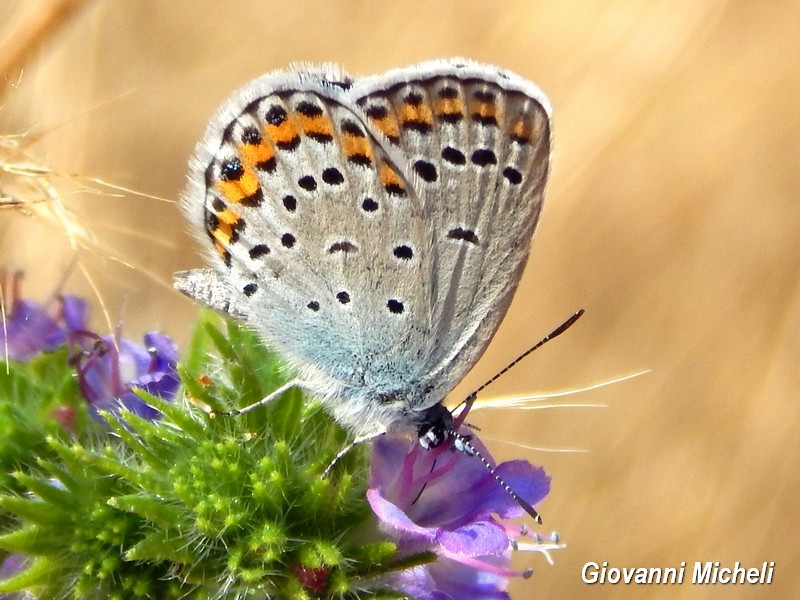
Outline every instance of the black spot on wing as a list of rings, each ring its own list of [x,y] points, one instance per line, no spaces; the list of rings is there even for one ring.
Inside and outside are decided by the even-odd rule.
[[[516,185],[520,184],[522,180],[522,175],[519,170],[509,166],[503,170],[503,175],[511,184]]]
[[[431,183],[437,181],[438,175],[435,165],[427,161],[419,160],[414,163],[414,171],[418,174],[420,178],[427,182]]]
[[[329,185],[341,185],[344,181],[344,177],[342,173],[337,168],[333,167],[329,167],[324,169],[322,174],[322,178],[325,183]]]
[[[303,189],[307,191],[315,191],[317,188],[317,183],[314,177],[310,175],[302,176],[298,181],[298,185]]]
[[[288,195],[283,198],[282,202],[287,211],[291,212],[295,212],[297,207],[297,201],[295,197],[291,195]]]
[[[466,157],[462,152],[455,148],[448,146],[443,149],[441,154],[444,161],[457,166],[461,166],[466,164]]]
[[[459,227],[451,229],[448,233],[446,237],[456,240],[464,241],[470,243],[474,245],[479,245],[479,241],[477,236],[474,231],[466,229]]]
[[[396,299],[389,299],[387,303],[387,307],[391,313],[396,314],[400,314],[404,312],[404,306],[402,302]]]
[[[333,243],[328,249],[328,253],[330,254],[339,253],[337,252],[347,253],[354,252],[358,250],[357,246],[351,242],[347,240],[344,240]]]
[[[399,245],[393,249],[393,255],[397,258],[404,260],[411,260],[413,257],[413,252],[412,248],[407,245]]]
[[[270,253],[270,248],[265,244],[258,244],[249,249],[249,255],[252,260],[255,260],[264,256]]]
[[[497,164],[497,158],[494,152],[488,149],[479,149],[474,151],[471,157],[473,164],[484,167]]]

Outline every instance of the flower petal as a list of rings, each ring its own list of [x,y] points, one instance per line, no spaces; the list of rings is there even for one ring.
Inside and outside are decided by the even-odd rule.
[[[491,571],[477,569],[446,558],[440,558],[436,562],[390,575],[385,581],[389,586],[402,592],[417,600],[509,600],[510,598],[506,590],[508,578]],[[488,565],[495,564],[500,567],[509,560],[508,554],[498,557],[489,557],[484,561]]]
[[[88,304],[84,299],[71,295],[67,295],[62,297],[62,316],[68,331],[85,330],[87,326],[86,324],[88,315]]]
[[[164,370],[170,368],[174,369],[179,356],[177,344],[169,336],[152,330],[144,335],[144,344],[148,351],[155,360],[155,364],[151,368],[157,370]]]
[[[436,537],[436,541],[446,550],[451,553],[471,557],[476,557],[490,555],[498,555],[508,550],[509,546],[509,538],[504,528],[492,521],[478,521],[459,528],[453,531],[441,530]]]
[[[430,542],[434,542],[436,535],[436,531],[432,529],[421,527],[416,524],[399,508],[394,504],[382,496],[379,490],[372,488],[367,491],[367,499],[373,511],[379,519],[383,527],[393,529],[403,534],[418,538],[422,538]]]
[[[551,479],[541,467],[535,467],[526,461],[522,460],[515,460],[502,463],[496,468],[496,472],[514,492],[532,505],[539,503],[549,492]],[[503,518],[515,518],[526,514],[523,508],[500,486],[493,481],[494,485],[482,485],[483,502],[488,506],[492,506],[492,512]]]

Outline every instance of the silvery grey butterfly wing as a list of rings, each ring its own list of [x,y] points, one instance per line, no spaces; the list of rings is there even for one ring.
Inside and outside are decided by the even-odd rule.
[[[431,285],[417,288],[416,306],[425,313],[416,320],[429,322],[429,328],[413,347],[418,354],[410,356],[417,388],[426,392],[428,397],[416,400],[424,407],[441,400],[479,359],[504,317],[522,273],[543,202],[550,157],[550,110],[548,101],[535,85],[513,74],[491,67],[460,59],[434,61],[357,81],[350,91],[372,125],[399,151],[411,169],[405,173],[420,199],[422,218],[431,232],[432,247],[423,249],[419,259],[426,263]]]
[[[440,402],[481,355],[502,320],[522,271],[541,206],[549,162],[550,136],[547,101],[533,84],[497,69],[462,61],[436,61],[354,82],[334,67],[271,73],[237,91],[215,115],[193,158],[184,207],[191,223],[210,249],[212,268],[177,274],[175,286],[201,302],[245,320],[298,369],[303,386],[320,395],[338,420],[360,435],[396,427],[415,427],[419,413]]]

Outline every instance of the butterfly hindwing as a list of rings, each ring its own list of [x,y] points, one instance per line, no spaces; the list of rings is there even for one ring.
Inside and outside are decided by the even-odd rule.
[[[549,103],[536,86],[518,76],[490,67],[457,59],[425,63],[355,82],[349,92],[364,111],[372,127],[378,130],[393,148],[405,157],[410,176],[421,198],[424,218],[431,230],[433,244],[430,257],[432,278],[427,309],[432,326],[428,340],[417,340],[414,347],[427,349],[425,371],[429,386],[434,386],[431,403],[449,391],[481,356],[507,310],[525,264],[531,240],[540,213],[549,166],[550,144]]]

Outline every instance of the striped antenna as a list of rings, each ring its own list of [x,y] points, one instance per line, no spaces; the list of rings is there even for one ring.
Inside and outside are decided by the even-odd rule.
[[[495,469],[489,462],[471,443],[468,438],[457,431],[470,409],[478,394],[502,376],[522,360],[549,341],[560,335],[570,327],[584,314],[585,310],[580,309],[538,342],[511,362],[467,396],[463,403],[467,406],[460,414],[454,425],[447,433],[453,438],[456,449],[469,455],[477,457],[497,482],[539,525],[543,522],[540,515],[532,505],[522,498],[497,474]]]
[[[502,376],[522,360],[549,341],[560,335],[570,327],[584,314],[585,310],[581,308],[572,315],[558,327],[547,335],[534,345],[516,358],[500,371],[467,396],[473,399],[482,391]]]
[[[495,469],[483,455],[472,444],[467,437],[452,429],[448,432],[453,438],[456,449],[469,455],[477,457],[496,481],[538,524],[542,524],[542,519],[540,515],[532,505],[525,500],[498,475]]]

